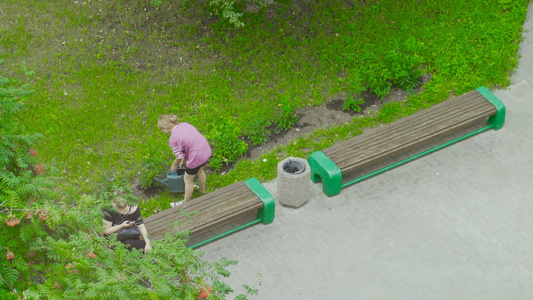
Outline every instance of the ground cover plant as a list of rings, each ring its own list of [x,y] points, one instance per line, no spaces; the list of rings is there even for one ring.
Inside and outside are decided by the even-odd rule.
[[[22,134],[34,135],[42,141],[25,141],[26,150],[34,150],[44,171],[47,166],[56,166],[54,194],[43,199],[53,199],[65,207],[79,207],[80,202],[94,204],[93,195],[105,181],[122,179],[132,185],[137,179],[147,188],[153,176],[162,176],[172,162],[167,137],[155,127],[158,115],[172,113],[198,127],[211,142],[215,150],[208,179],[208,191],[254,176],[263,182],[275,178],[276,163],[288,155],[301,157],[360,133],[367,127],[391,121],[482,85],[490,88],[508,86],[510,73],[517,64],[517,51],[528,1],[486,0],[462,1],[275,1],[264,7],[237,0],[236,9],[242,9],[242,27],[210,13],[200,4],[183,11],[181,1],[106,0],[49,1],[5,0],[0,3],[0,60],[0,76],[32,84],[33,93],[24,99],[23,110],[16,117]],[[384,104],[378,112],[354,117],[352,122],[337,127],[320,129],[252,159],[242,157],[252,146],[267,143],[271,134],[282,134],[298,121],[298,108],[322,105],[333,99],[344,99],[346,108],[356,111],[364,102],[363,93],[371,93],[382,99],[395,86],[412,94],[402,101]],[[169,207],[168,203],[181,197],[164,192],[142,200],[143,216]],[[421,74],[430,74],[432,78],[419,93],[415,93]],[[24,218],[2,210],[2,217],[10,223]],[[34,156],[25,155],[20,164],[35,165]],[[59,268],[54,278],[73,273]],[[3,248],[7,257],[19,254]],[[2,263],[13,267],[14,261],[9,259]],[[63,235],[57,242],[70,243]],[[12,230],[20,228],[1,222]],[[92,222],[101,222],[95,213]],[[49,248],[56,242],[44,242]],[[29,260],[16,263],[20,267]]]

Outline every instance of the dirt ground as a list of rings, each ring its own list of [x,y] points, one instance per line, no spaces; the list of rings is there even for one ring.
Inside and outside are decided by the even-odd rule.
[[[334,97],[319,107],[307,107],[299,109],[297,113],[300,117],[299,121],[289,130],[280,134],[271,136],[269,141],[265,145],[250,147],[248,157],[252,159],[258,158],[263,153],[269,151],[280,145],[284,145],[288,143],[292,140],[296,140],[299,136],[305,136],[311,133],[318,128],[328,128],[333,126],[351,122],[352,118],[361,114],[367,116],[371,113],[376,113],[381,107],[385,103],[393,101],[404,101],[408,95],[406,91],[396,88],[391,88],[389,95],[382,100],[374,94],[365,92],[360,95],[365,100],[360,114],[348,111],[342,109],[345,97]],[[416,94],[423,90],[423,85],[431,79],[431,74],[424,74],[419,78],[420,86],[413,92]]]

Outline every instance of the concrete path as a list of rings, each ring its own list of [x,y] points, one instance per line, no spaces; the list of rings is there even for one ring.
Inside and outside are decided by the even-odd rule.
[[[523,80],[533,83],[533,3],[530,3],[528,9],[527,18],[524,24],[523,29],[524,29],[522,35],[523,39],[520,44],[520,48],[519,53],[520,57],[517,70],[516,69],[511,78],[511,83],[517,83]]]
[[[236,294],[244,292],[243,283],[259,289],[259,294],[252,299],[533,299],[533,174],[533,79],[533,4],[530,5],[524,38],[520,51],[522,56],[518,69],[511,79],[513,83],[508,89],[493,91],[507,106],[507,118],[504,127],[498,131],[491,130],[344,189],[341,194],[330,198],[323,194],[320,183],[311,185],[311,200],[305,205],[295,210],[277,204],[275,222],[269,225],[257,225],[199,248],[205,252],[204,260],[215,261],[223,257],[240,262],[228,268],[232,273],[226,282],[236,289]],[[263,184],[277,199],[277,184],[275,180]],[[263,276],[256,282],[258,272]]]

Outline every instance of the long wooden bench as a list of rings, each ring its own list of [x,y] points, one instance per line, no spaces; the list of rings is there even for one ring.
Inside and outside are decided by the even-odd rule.
[[[505,107],[501,101],[485,87],[481,87],[475,90],[453,98],[381,127],[371,130],[353,138],[334,145],[321,151],[314,152],[307,158],[311,169],[311,181],[316,182],[322,181],[324,193],[329,196],[336,195],[345,187],[373,176],[467,138],[481,132],[492,128],[498,130],[503,126],[505,119]]]
[[[166,210],[150,216],[144,219],[147,230],[151,239],[156,240],[163,240],[166,233],[176,234],[178,232],[189,231],[191,235],[212,228],[249,213],[257,210],[256,219],[247,223],[219,234],[208,239],[188,247],[195,248],[228,235],[242,229],[261,222],[267,224],[273,222],[275,214],[275,202],[273,197],[256,178],[251,178],[243,182],[238,182],[215,191],[190,200],[185,204],[175,207]]]

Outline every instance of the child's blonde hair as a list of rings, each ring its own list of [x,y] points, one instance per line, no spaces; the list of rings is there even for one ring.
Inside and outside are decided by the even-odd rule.
[[[157,124],[158,128],[162,129],[167,128],[167,129],[171,129],[176,125],[178,124],[178,120],[177,116],[173,115],[161,115],[158,120]]]

